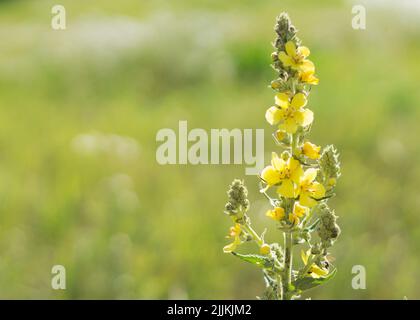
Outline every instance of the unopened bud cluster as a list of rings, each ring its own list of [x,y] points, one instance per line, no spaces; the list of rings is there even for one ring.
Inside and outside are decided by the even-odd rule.
[[[321,204],[319,209],[320,215],[320,221],[318,225],[317,230],[318,235],[321,240],[322,247],[327,248],[332,246],[339,235],[341,231],[337,223],[337,217],[334,213],[334,211],[329,208],[326,203]]]
[[[235,179],[230,186],[228,192],[228,201],[225,206],[225,213],[231,216],[234,216],[247,211],[249,207],[248,192],[242,181],[238,179]]]

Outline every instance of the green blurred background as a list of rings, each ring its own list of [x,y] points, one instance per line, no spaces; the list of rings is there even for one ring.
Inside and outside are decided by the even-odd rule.
[[[266,160],[275,147],[264,119],[265,110],[272,103],[273,93],[267,86],[276,75],[269,65],[275,17],[282,11],[288,11],[303,41],[310,48],[321,82],[312,92],[309,106],[316,113],[311,140],[322,145],[333,143],[341,150],[342,174],[332,205],[340,217],[342,236],[332,250],[339,272],[333,281],[304,295],[317,299],[419,299],[420,229],[418,222],[420,167],[419,135],[420,1],[365,1],[367,12],[367,30],[351,29],[351,1],[250,1],[179,0],[59,1],[67,9],[67,30],[54,32],[50,26],[54,1],[0,0],[0,298],[161,298],[222,299],[253,298],[264,290],[260,271],[222,252],[230,220],[223,213],[227,186],[234,177],[245,177],[252,203],[251,215],[258,230],[271,223],[263,216],[268,204],[258,192],[257,177],[244,175],[245,165],[159,166],[155,159],[157,130],[167,127],[177,130],[178,120],[188,120],[189,128],[265,128]],[[67,272],[67,290],[51,290],[51,267],[56,264],[65,265]],[[367,271],[367,290],[352,290],[353,265],[364,265]],[[270,229],[270,241],[280,237]]]

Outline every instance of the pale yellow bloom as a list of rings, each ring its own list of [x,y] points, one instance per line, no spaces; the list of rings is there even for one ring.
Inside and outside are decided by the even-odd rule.
[[[303,71],[299,72],[299,77],[300,81],[309,84],[316,85],[319,83],[319,79],[314,75],[314,71]]]
[[[285,197],[290,198],[294,198],[296,195],[296,186],[295,184],[299,183],[301,177],[303,173],[302,167],[299,161],[292,157],[291,157],[286,161],[281,158],[275,153],[273,151],[271,165],[264,168],[261,174],[261,178],[265,181],[268,187],[280,184],[276,192]]]
[[[303,46],[297,47],[293,41],[288,41],[285,45],[285,51],[279,52],[278,57],[279,59],[285,67],[289,67],[295,70],[305,72],[310,72],[310,71],[314,72],[315,68],[314,64],[309,60],[305,59],[310,55],[310,51],[307,47]]]
[[[307,97],[302,93],[296,93],[291,100],[288,95],[284,93],[280,93],[275,96],[275,106],[270,107],[266,112],[265,117],[268,123],[272,125],[279,124],[278,128],[292,134],[296,132],[299,126],[303,126],[305,127],[311,124],[313,120],[313,111],[304,108],[307,103]]]
[[[309,269],[307,274],[313,278],[320,278],[325,276],[329,273],[328,269],[322,268],[317,265],[314,262]],[[303,262],[305,266],[309,263],[308,262],[309,257],[311,254],[310,250],[309,250],[305,253],[302,249],[301,253],[301,257]]]
[[[298,189],[299,201],[302,206],[311,207],[315,206],[318,202],[316,200],[321,198],[325,196],[325,189],[323,185],[318,182],[314,181],[317,175],[318,169],[310,168],[305,171],[300,180]]]
[[[229,233],[227,237],[228,238],[232,238],[234,239],[233,242],[227,245],[223,248],[223,252],[226,253],[230,253],[235,250],[240,243],[241,243],[240,236],[241,232],[242,232],[240,224],[236,223],[234,226],[229,229]]]
[[[275,208],[266,212],[266,216],[276,221],[278,221],[282,220],[285,216],[285,210],[281,207],[275,207]]]
[[[320,157],[320,153],[321,147],[314,144],[310,142],[305,142],[303,146],[302,147],[302,153],[309,158],[314,160],[319,158]]]
[[[290,215],[289,213],[289,221],[294,225],[298,225],[300,222],[300,218],[304,217],[305,216],[307,212],[307,208],[301,205],[297,202],[295,202],[294,206],[293,211]]]

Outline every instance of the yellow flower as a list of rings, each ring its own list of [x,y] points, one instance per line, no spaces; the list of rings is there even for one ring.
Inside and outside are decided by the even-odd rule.
[[[307,126],[311,124],[313,120],[313,112],[308,109],[304,109],[307,102],[306,96],[302,93],[298,93],[290,100],[288,95],[285,93],[280,93],[275,96],[275,102],[276,106],[270,107],[266,112],[265,117],[268,123],[272,125],[279,124],[279,129],[294,134],[299,126]]]
[[[264,168],[261,174],[261,178],[266,182],[268,187],[275,185],[280,184],[276,192],[285,197],[289,198],[293,198],[298,195],[296,195],[296,190],[295,183],[298,184],[303,173],[303,170],[299,161],[291,157],[286,161],[281,158],[275,153],[273,151],[271,165]]]
[[[320,153],[321,147],[311,143],[312,142],[305,142],[302,148],[302,151],[304,155],[311,159],[317,159],[320,157]]]
[[[309,269],[307,274],[313,278],[318,278],[326,276],[329,272],[328,269],[322,268],[317,265],[314,262]],[[308,264],[308,259],[311,254],[309,249],[306,253],[302,250],[301,253],[301,257],[303,262],[305,266]]]
[[[315,68],[313,63],[309,60],[305,59],[310,55],[310,51],[306,46],[301,46],[297,48],[293,41],[288,41],[285,45],[285,51],[279,52],[278,57],[285,67],[290,67],[295,70],[300,71],[307,72],[311,71],[313,72]]]
[[[285,217],[285,210],[281,207],[275,207],[275,208],[266,212],[266,216],[271,218],[272,219],[276,221],[279,221]]]
[[[299,72],[299,77],[300,81],[309,84],[316,85],[319,83],[319,79],[314,75],[314,71],[303,71]]]
[[[263,244],[260,248],[260,254],[264,255],[268,255],[270,252],[270,246],[267,244]]]
[[[300,222],[300,218],[304,217],[306,215],[307,209],[306,207],[302,206],[297,202],[295,202],[294,206],[293,211],[290,215],[289,213],[289,221],[294,225],[298,225]]]
[[[240,237],[241,231],[242,233],[240,224],[236,223],[234,226],[229,229],[229,233],[227,237],[228,238],[232,238],[234,239],[233,242],[227,245],[223,248],[223,252],[226,253],[230,253],[235,250],[240,243],[241,243]]]
[[[302,206],[311,207],[315,206],[317,203],[316,199],[319,199],[325,196],[325,189],[323,185],[318,182],[314,181],[317,175],[318,169],[310,168],[305,171],[300,180],[298,189],[299,201]]]

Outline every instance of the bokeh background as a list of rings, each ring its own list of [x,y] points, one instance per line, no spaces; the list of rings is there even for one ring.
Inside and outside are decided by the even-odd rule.
[[[190,128],[265,128],[266,160],[275,147],[264,119],[265,110],[272,102],[273,94],[267,85],[276,75],[269,65],[275,16],[286,10],[300,30],[299,36],[310,49],[321,81],[312,91],[310,105],[316,116],[311,139],[321,145],[333,143],[341,150],[342,176],[332,205],[340,217],[342,236],[332,251],[338,271],[336,279],[304,296],[316,299],[420,299],[420,238],[419,213],[420,150],[418,146],[420,85],[420,1],[277,1],[107,0],[60,0],[67,10],[67,30],[58,32],[51,29],[51,8],[57,1],[2,0],[0,8],[0,298],[161,298],[222,299],[253,298],[264,290],[260,271],[222,252],[230,220],[223,213],[227,185],[236,177],[244,177],[249,188],[252,205],[251,215],[258,230],[271,223],[263,216],[268,204],[258,192],[257,177],[244,175],[245,165],[159,166],[155,159],[157,130],[167,127],[177,130],[178,120],[187,120]],[[56,264],[65,265],[67,272],[67,290],[51,290],[51,267]],[[351,29],[353,4],[366,4],[368,29],[361,31]],[[367,271],[367,290],[352,290],[353,265],[364,265]],[[270,241],[280,238],[275,230],[270,228]]]

